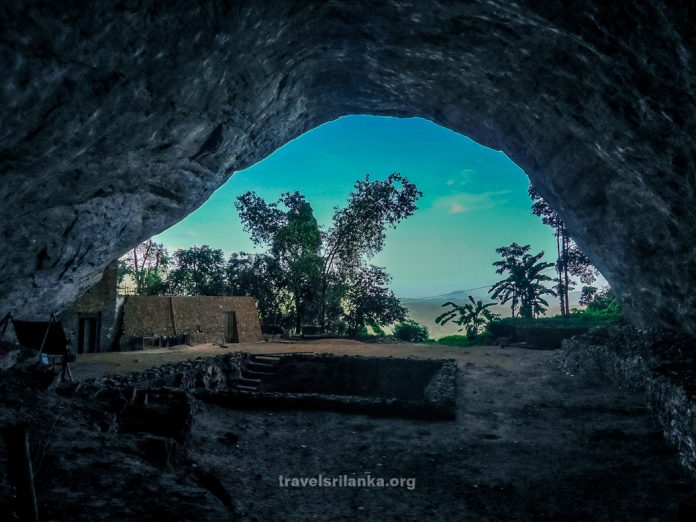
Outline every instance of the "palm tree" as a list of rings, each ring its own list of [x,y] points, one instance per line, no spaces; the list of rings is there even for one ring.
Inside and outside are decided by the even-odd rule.
[[[492,286],[490,292],[493,299],[499,299],[503,304],[511,302],[511,316],[515,318],[515,313],[520,300],[521,292],[525,285],[525,275],[522,266],[523,257],[529,253],[530,245],[521,246],[514,242],[510,246],[497,248],[495,253],[499,253],[504,259],[493,263],[496,268],[496,273],[503,275],[507,272],[509,273],[508,277]]]
[[[485,326],[489,322],[498,318],[500,316],[487,309],[497,303],[492,302],[484,304],[481,300],[476,301],[472,296],[468,296],[470,302],[463,305],[458,305],[453,302],[444,303],[442,307],[449,306],[453,308],[442,314],[435,319],[437,324],[443,325],[450,321],[458,325],[466,328],[467,337],[471,339],[475,338]],[[459,329],[461,332],[464,328]]]
[[[489,292],[492,298],[497,299],[503,303],[512,302],[512,316],[515,317],[515,310],[518,304],[520,305],[519,312],[520,317],[533,318],[544,313],[549,303],[542,297],[547,294],[555,295],[552,290],[542,284],[553,279],[542,272],[553,267],[553,263],[539,261],[544,255],[543,251],[535,255],[529,254],[530,245],[521,246],[513,243],[508,247],[501,247],[495,251],[503,256],[503,260],[494,262],[493,265],[497,267],[496,273],[503,275],[507,274],[506,278],[493,285]]]

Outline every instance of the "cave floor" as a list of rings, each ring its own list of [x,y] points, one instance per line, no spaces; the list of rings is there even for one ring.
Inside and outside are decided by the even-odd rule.
[[[466,349],[412,345],[380,345],[324,341],[316,343],[236,345],[229,348],[255,352],[322,351],[341,353],[455,358],[459,366],[456,420],[435,422],[311,411],[238,411],[202,404],[185,447],[192,460],[216,476],[230,494],[241,520],[275,521],[338,520],[676,520],[696,505],[696,485],[679,466],[675,451],[666,444],[639,397],[625,392],[597,377],[564,375],[555,365],[556,352],[488,347]],[[94,502],[82,505],[84,520],[111,520],[109,513],[117,513],[125,521],[141,501],[143,506],[162,504],[161,513],[178,513],[178,520],[207,520],[228,519],[215,506],[216,499],[179,479],[166,482],[167,473],[154,480],[155,472],[144,463],[136,476],[127,476],[137,458],[130,452],[130,464],[125,467],[113,452],[129,437],[97,434],[103,453],[85,453],[89,438],[55,445],[68,453],[82,451],[81,458],[60,460],[60,476],[74,490],[70,476],[88,477],[84,460],[88,454],[93,473],[111,474],[109,491],[83,481],[81,494]],[[415,487],[280,487],[278,477],[367,477],[415,479]],[[147,353],[83,356],[73,369],[77,376],[99,375],[108,369],[126,371],[141,364],[153,365]],[[139,479],[157,486],[137,490],[129,507],[123,483]],[[39,481],[39,498],[56,494],[52,476]],[[208,345],[187,351],[190,357],[224,352],[220,347]],[[163,363],[182,356],[185,350],[170,350],[151,353]],[[61,421],[54,429],[55,437],[68,440],[70,423]],[[141,510],[143,520],[156,508],[146,507]],[[177,502],[187,498],[185,505],[177,511]],[[207,507],[196,512],[196,501]],[[186,486],[188,492],[168,491]]]

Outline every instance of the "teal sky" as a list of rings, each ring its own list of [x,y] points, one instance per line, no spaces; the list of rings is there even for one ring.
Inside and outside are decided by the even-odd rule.
[[[171,250],[205,244],[224,250],[226,254],[236,251],[254,252],[254,247],[243,230],[234,206],[235,197],[251,189],[268,201],[277,199],[282,192],[299,190],[311,203],[320,224],[328,228],[334,206],[343,206],[355,181],[369,173],[373,179],[382,179],[392,172],[399,172],[415,183],[423,193],[416,214],[389,232],[384,251],[373,259],[373,263],[385,267],[393,277],[392,288],[400,297],[423,297],[489,285],[498,279],[490,263],[496,260],[495,248],[514,242],[531,245],[534,251],[544,250],[548,261],[555,261],[555,241],[552,231],[531,214],[527,190],[529,182],[524,172],[502,153],[483,147],[466,137],[424,120],[365,116],[348,116],[323,125],[306,133],[247,170],[238,172],[197,210],[182,221],[154,238]]]

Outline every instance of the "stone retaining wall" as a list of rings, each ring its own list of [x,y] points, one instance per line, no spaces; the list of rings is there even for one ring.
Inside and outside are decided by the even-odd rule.
[[[379,395],[380,389],[366,389],[361,393],[350,393],[339,385],[337,390],[332,388],[334,380],[319,378],[322,389],[316,389],[311,382],[308,391],[303,386],[294,386],[290,391],[280,384],[275,390],[272,377],[268,388],[263,387],[256,391],[242,391],[235,388],[250,355],[240,352],[231,352],[220,356],[203,358],[165,365],[140,372],[86,380],[80,383],[63,383],[60,392],[102,401],[108,405],[108,409],[120,415],[127,407],[140,412],[139,397],[174,393],[183,404],[182,394],[231,408],[272,409],[323,409],[335,411],[438,420],[449,420],[455,417],[455,402],[457,367],[453,360],[427,361],[413,359],[371,358],[356,356],[310,355],[284,354],[288,367],[303,360],[323,363],[325,368],[333,364],[343,366],[344,371],[361,371],[367,368],[366,375],[356,375],[353,380],[367,379],[368,384],[373,384],[372,373],[377,372],[395,379],[400,375],[405,385],[418,387],[417,397],[406,394],[398,383],[393,383],[391,393]],[[408,378],[420,372],[428,375],[421,382],[411,383]],[[308,374],[304,373],[297,378],[306,378]]]
[[[666,439],[678,449],[681,463],[696,477],[696,340],[683,334],[655,331],[638,331],[630,327],[622,326],[595,331],[564,341],[563,346],[564,350],[560,357],[560,368],[571,374],[582,372],[597,372],[608,377],[619,386],[628,390],[645,394],[650,409],[661,426]]]

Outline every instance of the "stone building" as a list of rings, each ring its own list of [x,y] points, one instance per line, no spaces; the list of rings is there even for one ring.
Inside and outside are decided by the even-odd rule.
[[[255,342],[263,340],[258,312],[253,297],[221,296],[144,296],[134,295],[125,297],[120,345],[121,350],[141,349],[146,342],[157,341],[163,338],[189,342],[193,344],[208,342]]]
[[[117,295],[118,262],[114,261],[107,266],[100,281],[85,293],[69,308],[59,315],[67,337],[71,344],[73,353],[79,354],[109,351],[113,349],[115,340],[118,334],[118,328],[120,309],[123,299]]]
[[[160,344],[160,340],[165,339],[169,342],[189,342],[193,344],[208,342],[254,342],[263,340],[257,308],[253,297],[222,296],[118,296],[117,289],[118,265],[116,260],[107,266],[100,281],[83,295],[59,317],[75,354],[139,349],[152,344]]]

